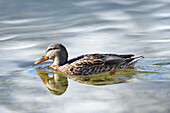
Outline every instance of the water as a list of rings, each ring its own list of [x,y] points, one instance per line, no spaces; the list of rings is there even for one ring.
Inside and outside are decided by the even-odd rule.
[[[166,113],[170,112],[169,106],[170,106],[170,49],[169,51],[170,45],[170,11],[170,0],[118,0],[120,1],[108,0],[103,1],[101,0],[67,0],[63,1],[55,0],[43,0],[39,1],[31,0],[15,0],[15,2],[11,0],[0,1],[0,64],[0,113],[37,113],[44,112],[48,113],[52,112],[63,113],[141,113]],[[66,47],[69,52],[69,58],[72,58],[82,54],[91,53],[114,53],[121,54],[132,53],[138,56],[141,55],[146,56],[134,67],[136,68],[133,73],[129,72],[121,74],[116,78],[128,79],[122,82],[113,82],[108,85],[93,85],[88,82],[89,81],[83,82],[84,78],[73,78],[75,77],[62,78],[63,90],[60,90],[61,94],[59,95],[52,94],[46,87],[42,78],[36,72],[36,67],[32,64],[44,54],[46,47],[55,42],[59,42],[66,46]],[[50,61],[37,66],[39,67],[43,67],[43,65],[50,65]],[[53,74],[49,74],[49,78],[54,82],[53,78]],[[102,79],[106,79],[102,75]]]

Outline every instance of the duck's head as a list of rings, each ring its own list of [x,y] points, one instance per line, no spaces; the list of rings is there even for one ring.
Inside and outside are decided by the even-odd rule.
[[[58,43],[53,43],[55,44],[50,45],[47,49],[45,53],[40,60],[39,60],[34,63],[35,65],[45,61],[49,59],[52,59],[53,60],[53,64],[51,65],[55,65],[59,66],[63,65],[67,62],[68,54],[66,49],[63,45]]]

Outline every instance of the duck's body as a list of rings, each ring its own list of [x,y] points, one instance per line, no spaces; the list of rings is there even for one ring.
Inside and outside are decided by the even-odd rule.
[[[83,55],[76,58],[70,60],[65,64],[61,66],[56,66],[51,65],[50,67],[57,71],[68,74],[75,75],[84,75],[95,74],[107,71],[119,69],[131,67],[133,67],[133,65],[137,62],[132,62],[132,61],[137,58],[130,58],[135,55],[125,55],[107,54],[86,54],[88,55]],[[138,57],[138,59],[140,58],[142,57]]]
[[[50,67],[55,70],[59,72],[60,72],[72,75],[84,75],[95,74],[107,71],[113,70],[126,68],[131,67],[133,67],[136,62],[142,58],[143,58],[142,56],[133,58],[131,57],[135,55],[130,54],[126,55],[106,54],[90,54],[82,55],[78,57],[72,59],[68,61],[67,60],[67,52],[65,48],[65,47],[60,44],[54,44],[50,46],[49,46],[47,50],[45,55],[43,56],[41,60],[36,62],[35,64],[41,63],[41,62],[46,60],[49,59],[49,58],[54,60],[54,62]],[[53,52],[50,50],[56,50],[54,49],[58,49],[54,52]],[[50,55],[50,54],[55,54],[51,56]],[[48,53],[50,51],[52,52]],[[63,50],[61,49],[64,48]]]

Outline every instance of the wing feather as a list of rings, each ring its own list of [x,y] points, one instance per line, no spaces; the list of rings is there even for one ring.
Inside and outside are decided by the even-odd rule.
[[[130,58],[135,55],[130,54],[126,55],[107,54],[85,54],[87,55],[82,55],[72,59],[67,62],[67,65],[65,65],[60,68],[64,69],[62,70],[67,69],[68,74],[79,75],[85,75],[99,73],[106,71],[108,71],[119,68],[126,63],[131,61],[134,58]],[[65,68],[66,67],[68,68]]]

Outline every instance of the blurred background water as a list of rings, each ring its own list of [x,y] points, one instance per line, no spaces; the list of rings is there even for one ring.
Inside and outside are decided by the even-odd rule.
[[[170,4],[169,0],[91,0],[6,0],[0,0],[0,64],[0,113],[38,113],[43,112],[50,113],[54,112],[61,113],[147,113],[166,113],[170,112],[170,57]],[[137,73],[133,75],[133,79],[128,82],[117,84],[97,86],[80,83],[72,79],[68,79],[68,86],[66,92],[59,96],[50,93],[46,89],[40,77],[36,73],[33,63],[43,55],[48,45],[56,42],[61,43],[66,46],[69,52],[69,58],[72,58],[82,54],[91,53],[112,53],[123,54],[132,53],[136,55],[141,55],[146,56],[135,66],[138,71],[144,71],[157,72],[155,73]]]

